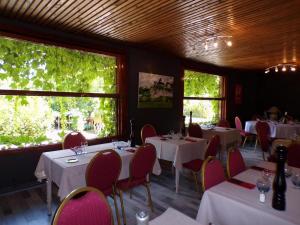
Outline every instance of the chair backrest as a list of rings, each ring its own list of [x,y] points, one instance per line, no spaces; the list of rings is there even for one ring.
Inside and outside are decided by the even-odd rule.
[[[142,127],[141,131],[141,135],[142,143],[145,144],[145,139],[148,137],[152,137],[157,136],[157,133],[155,129],[152,125],[148,124],[146,124]]]
[[[243,171],[247,169],[246,168],[244,160],[239,150],[240,149],[232,149],[234,150],[229,150],[227,154],[227,172],[228,178],[231,178]]]
[[[201,170],[202,178],[202,187],[203,191],[204,191],[226,180],[223,168],[221,162],[213,157],[209,157],[203,162]]]
[[[113,185],[117,182],[121,169],[122,163],[121,159],[118,153],[113,150],[104,150],[106,151],[101,151],[95,155],[91,161],[90,162],[86,170],[86,182],[87,186],[95,187],[96,188],[102,191],[106,195],[112,194],[111,193]]]
[[[113,219],[111,209],[109,205],[105,196],[98,190],[94,188],[90,187],[84,187],[73,191],[65,198],[57,210],[53,218],[52,225],[78,225],[82,224],[89,225],[113,225]]]
[[[262,151],[267,152],[269,152],[270,146],[270,128],[267,122],[261,121],[257,121],[256,126],[257,137],[258,137],[261,147]]]
[[[138,179],[142,179],[146,178],[146,176],[152,172],[153,168],[156,158],[156,150],[153,144],[145,144],[137,149],[131,161],[130,166],[130,179],[133,180]]]
[[[241,132],[243,129],[242,124],[240,119],[237,115],[235,118],[235,123],[236,129],[240,130]]]
[[[202,130],[199,124],[194,123],[190,123],[192,124],[189,124],[188,131],[189,136],[192,137],[201,138],[203,137]]]
[[[294,167],[300,168],[300,144],[293,144],[288,147],[287,160],[288,165]]]
[[[209,157],[210,156],[211,156],[215,157],[218,152],[220,145],[220,137],[217,135],[213,135],[215,136],[212,136],[207,147],[205,154],[205,159]]]
[[[223,119],[219,121],[217,125],[217,126],[221,127],[230,128],[230,125],[228,121],[224,119]]]
[[[79,132],[72,132],[68,134],[67,134],[64,139],[63,145],[63,149],[67,149],[72,148],[77,146],[81,146],[82,142],[86,142],[86,138]]]

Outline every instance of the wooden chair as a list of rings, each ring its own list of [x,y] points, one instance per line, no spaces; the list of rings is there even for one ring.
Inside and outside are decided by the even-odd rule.
[[[213,157],[208,157],[203,163],[201,171],[202,177],[202,188],[203,192],[216,185],[226,180],[223,167],[222,166],[221,162]]]
[[[198,138],[202,138],[203,136],[202,130],[199,124],[194,123],[190,123],[192,124],[189,124],[188,131],[189,136]]]
[[[130,177],[126,179],[117,182],[117,187],[120,198],[122,211],[123,219],[124,224],[126,224],[126,218],[123,199],[123,191],[131,190],[133,188],[141,185],[145,186],[148,194],[148,204],[153,212],[153,207],[150,190],[149,181],[147,178],[151,173],[156,159],[156,152],[155,147],[151,144],[145,144],[137,149],[130,163]]]
[[[196,191],[199,192],[198,186],[197,173],[201,171],[202,165],[204,161],[205,160],[199,159],[195,159],[183,164],[183,167],[192,171],[195,183]],[[207,159],[209,157],[215,157],[218,152],[220,145],[220,139],[218,135],[214,135],[210,140],[205,153],[205,159]]]
[[[229,150],[227,154],[227,163],[226,167],[227,171],[227,175],[229,179],[235,176],[246,169],[245,163],[243,158],[239,150],[240,149],[232,149],[234,150]]]
[[[157,133],[155,129],[152,125],[148,124],[146,124],[142,127],[141,131],[141,135],[142,143],[145,144],[145,139],[148,137],[152,137],[157,136]]]
[[[79,132],[76,132],[74,131],[70,133],[65,136],[63,143],[63,149],[68,149],[78,146],[82,146],[80,145],[84,142],[86,142],[86,138]]]
[[[110,207],[103,193],[96,189],[91,187],[83,187],[85,188],[80,188],[73,191],[66,197],[60,205],[55,214],[52,221],[52,225],[76,225],[80,224],[89,225],[113,225],[113,219]]]
[[[235,118],[235,122],[236,130],[237,128],[240,132],[240,135],[244,138],[243,145],[242,144],[243,148],[245,144],[249,136],[250,136],[252,135],[244,130],[243,129],[242,124],[240,118],[236,116]]]
[[[119,225],[121,224],[118,209],[116,198],[116,183],[118,179],[121,170],[122,162],[120,157],[118,153],[113,150],[104,150],[106,151],[101,151],[95,155],[88,165],[86,172],[86,185],[96,188],[102,192],[105,196],[109,196],[113,198],[115,207],[116,217]]]

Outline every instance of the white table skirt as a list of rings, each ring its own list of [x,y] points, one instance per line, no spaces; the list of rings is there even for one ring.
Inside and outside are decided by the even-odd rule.
[[[230,147],[237,147],[240,145],[241,141],[241,136],[239,130],[233,128],[215,127],[212,129],[202,128],[203,138],[207,139],[209,140],[212,136],[217,135],[221,138],[220,139],[221,151],[225,151]]]
[[[182,169],[182,164],[191,160],[199,158],[203,159],[205,152],[207,144],[207,139],[192,138],[188,137],[196,142],[187,141],[183,139],[182,140],[173,136],[173,139],[161,140],[161,137],[154,137],[146,138],[146,143],[150,143],[154,145],[156,149],[157,154],[157,158],[173,162],[174,167],[178,169]]]
[[[176,193],[180,192],[179,191],[179,184],[180,170],[182,170],[182,164],[197,158],[204,159],[205,152],[207,145],[207,139],[194,138],[188,137],[197,142],[193,142],[182,139],[175,135],[173,135],[172,139],[161,140],[162,137],[154,137],[146,138],[145,142],[153,144],[155,146],[157,154],[157,158],[173,162],[173,166],[176,168],[175,181]]]
[[[201,225],[197,221],[174,209],[172,208],[168,208],[163,214],[157,217],[149,222],[149,225]]]
[[[287,183],[286,200],[286,211],[279,211],[272,208],[272,189],[266,195],[266,203],[259,203],[259,192],[256,188],[250,190],[225,181],[206,191],[205,192],[202,198],[196,220],[203,225],[207,225],[210,223],[217,225],[254,225],[264,225],[268,224],[277,225],[293,225],[300,224],[300,215],[299,211],[300,205],[300,189],[294,188],[290,178],[285,179]],[[235,178],[251,183],[255,184],[257,179],[262,176],[260,171],[249,169],[239,174]],[[275,170],[275,164],[266,162],[264,162],[258,166]]]
[[[86,186],[85,178],[85,174],[87,166],[91,159],[100,151],[108,149],[113,149],[113,145],[110,143],[106,143],[108,144],[104,144],[89,146],[87,148],[87,154],[78,156],[79,161],[75,163],[67,163],[66,160],[70,158],[74,158],[74,152],[69,149],[42,153],[35,172],[36,177],[40,180],[46,178],[51,181],[58,185],[58,195],[61,200],[69,194],[73,190],[80,187]],[[121,157],[122,161],[122,166],[120,174],[119,179],[124,179],[129,177],[129,166],[133,153],[128,152],[124,150],[116,150]],[[154,174],[158,175],[161,173],[161,169],[158,160],[156,160],[153,170]]]
[[[270,129],[270,137],[275,138],[293,139],[294,138],[298,135],[300,135],[300,124],[283,124],[275,122],[268,122]],[[249,133],[256,134],[256,128],[255,128],[257,121],[246,121],[245,127],[245,131]]]

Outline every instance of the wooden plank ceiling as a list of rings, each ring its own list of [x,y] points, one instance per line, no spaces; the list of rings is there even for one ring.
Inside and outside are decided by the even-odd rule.
[[[182,57],[225,67],[253,69],[262,69],[279,63],[300,61],[300,0],[148,0],[34,0],[0,0],[0,12],[3,17],[54,28],[79,34],[98,35],[151,47],[162,49]],[[221,35],[228,35],[232,36],[233,47],[228,48],[225,44],[220,42],[217,49],[212,47],[205,51],[204,44],[206,39]]]

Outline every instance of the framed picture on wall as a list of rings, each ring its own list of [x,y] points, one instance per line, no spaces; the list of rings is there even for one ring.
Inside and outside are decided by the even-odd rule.
[[[235,104],[242,104],[242,85],[240,84],[235,84]]]
[[[174,77],[172,76],[168,76],[149,73],[141,72],[139,74],[138,97],[138,108],[172,108],[173,102],[173,89]]]

